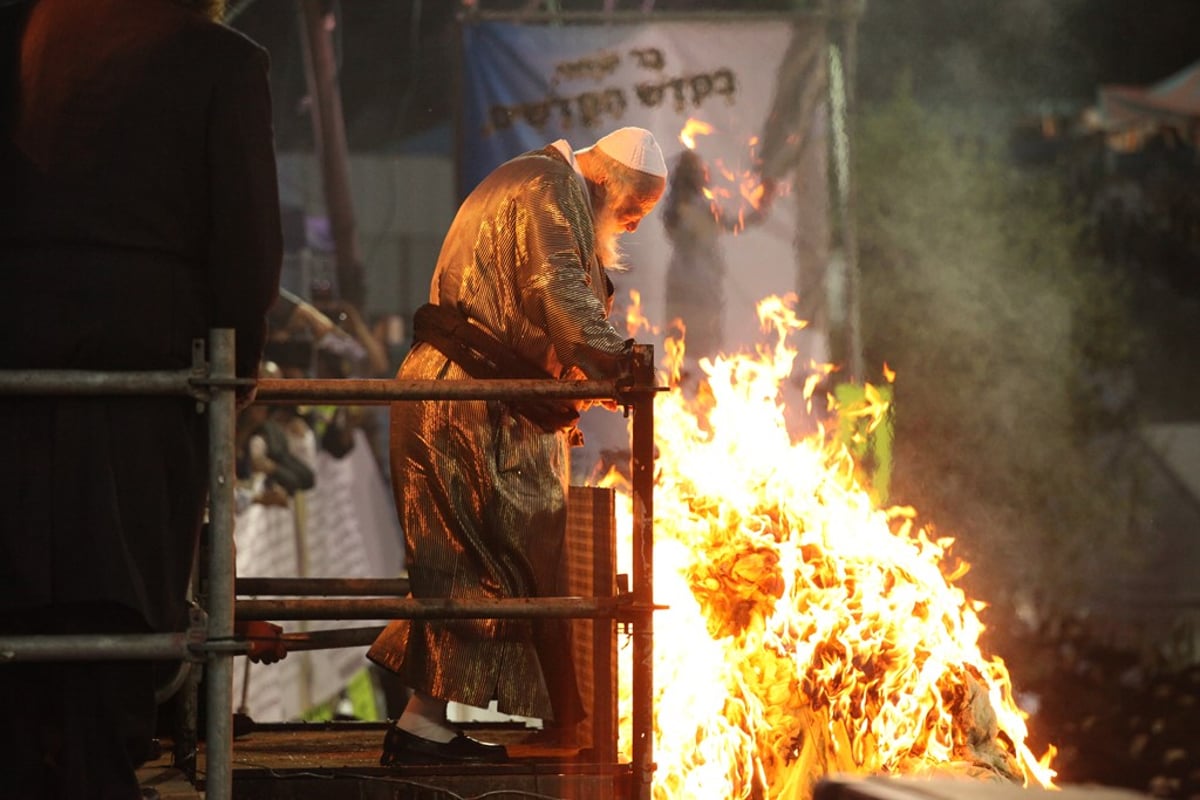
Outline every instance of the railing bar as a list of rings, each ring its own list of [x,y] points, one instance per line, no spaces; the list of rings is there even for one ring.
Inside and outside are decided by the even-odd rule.
[[[622,603],[611,598],[509,598],[493,600],[459,601],[441,598],[372,598],[280,599],[237,600],[235,614],[238,620],[277,620],[422,619],[467,619],[592,618],[615,617]]]
[[[195,655],[189,647],[191,640],[187,633],[166,633],[162,634],[100,634],[0,636],[0,663],[39,661],[114,660],[168,660],[189,659]]]
[[[77,370],[0,370],[0,395],[28,396],[33,395],[187,395],[193,392],[192,380],[195,374],[190,370],[170,371],[101,372]]]
[[[283,578],[261,577],[237,577],[235,584],[237,596],[381,596],[402,597],[408,594],[410,587],[408,578]]]
[[[234,450],[236,415],[234,391],[232,387],[214,392],[208,407],[209,427],[209,497],[207,603],[209,640],[231,639],[234,631],[235,602],[234,585],[236,566],[234,551]],[[206,797],[210,800],[231,800],[233,776],[232,720],[233,698],[233,663],[231,653],[209,652],[206,667]],[[210,330],[210,374],[219,379],[235,378],[235,343],[233,329]]]
[[[517,400],[525,398],[554,399],[616,399],[624,389],[614,380],[588,381],[575,380],[569,381],[513,379],[463,380],[329,379],[273,379],[258,380],[255,402],[263,404],[279,404],[325,402],[384,403],[409,400],[481,400],[486,399]]]

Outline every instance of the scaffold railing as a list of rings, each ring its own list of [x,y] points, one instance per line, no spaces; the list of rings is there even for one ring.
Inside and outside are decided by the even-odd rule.
[[[156,634],[0,636],[0,662],[117,659],[177,660],[204,665],[206,722],[204,787],[207,800],[231,800],[233,776],[233,657],[247,653],[251,644],[234,637],[235,620],[304,620],[504,618],[611,618],[629,626],[632,652],[632,797],[651,800],[653,775],[653,479],[655,375],[652,346],[636,344],[628,374],[617,380],[497,380],[413,381],[386,379],[265,379],[257,381],[256,404],[382,404],[420,400],[548,399],[609,400],[621,405],[631,417],[631,487],[633,514],[630,592],[614,598],[544,597],[475,601],[397,597],[403,579],[237,579],[234,555],[236,389],[255,382],[236,377],[234,331],[214,328],[207,341],[195,341],[191,369],[164,371],[0,370],[0,396],[93,396],[148,395],[188,396],[207,407],[210,462],[205,591],[198,593],[188,630]],[[289,651],[369,645],[382,628],[372,626],[283,635]],[[272,594],[272,599],[237,599],[239,594]]]

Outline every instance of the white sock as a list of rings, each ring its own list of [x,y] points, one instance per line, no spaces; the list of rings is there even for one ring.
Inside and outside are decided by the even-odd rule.
[[[414,691],[395,726],[409,733],[434,742],[445,743],[455,738],[459,733],[446,719],[446,702]]]

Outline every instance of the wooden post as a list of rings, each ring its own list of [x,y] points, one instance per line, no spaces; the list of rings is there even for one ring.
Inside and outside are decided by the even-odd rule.
[[[321,170],[325,200],[334,239],[339,295],[357,308],[362,308],[366,290],[363,266],[356,235],[356,226],[349,180],[348,151],[340,93],[338,86],[331,32],[334,16],[325,9],[323,0],[298,0],[314,139]]]

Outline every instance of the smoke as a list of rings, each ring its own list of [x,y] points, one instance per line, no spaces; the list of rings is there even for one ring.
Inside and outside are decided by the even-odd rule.
[[[859,91],[866,102],[886,100],[894,93],[897,76],[910,76],[915,97],[923,103],[944,108],[972,108],[982,105],[1023,105],[1068,97],[1085,98],[1091,93],[1092,60],[1085,55],[1087,32],[1078,26],[1087,0],[1009,0],[1003,3],[928,1],[924,2],[877,2],[869,4],[860,24],[859,61]]]

